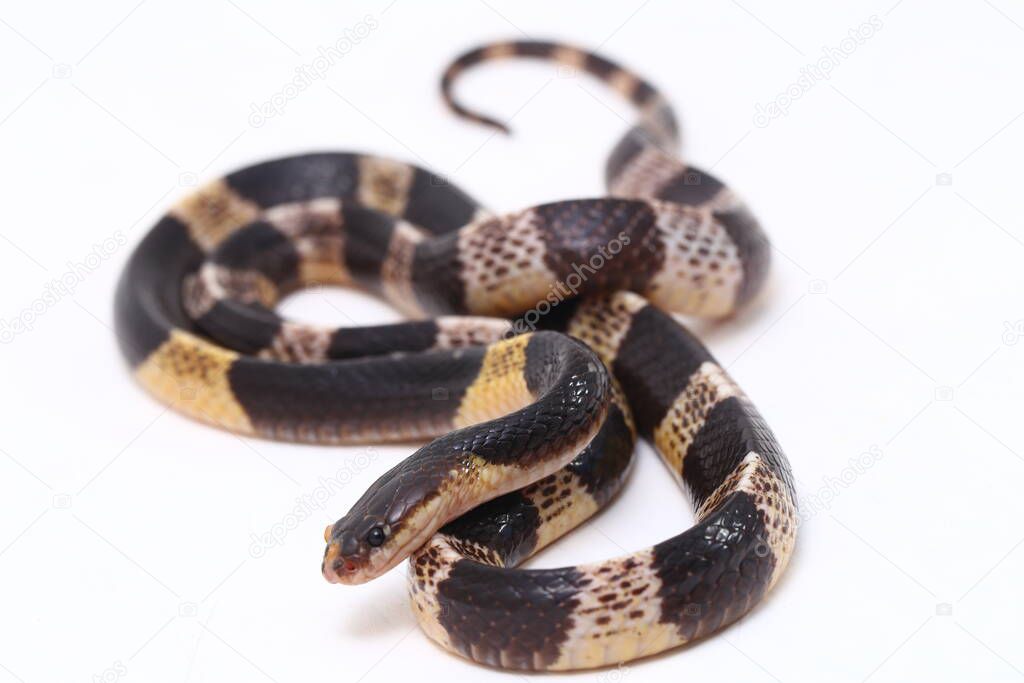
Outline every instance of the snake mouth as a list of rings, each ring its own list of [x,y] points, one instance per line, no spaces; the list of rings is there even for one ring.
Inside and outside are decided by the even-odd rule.
[[[322,567],[323,576],[328,582],[334,584],[355,585],[367,582],[376,576],[377,574],[368,572],[364,566],[352,558],[344,557],[341,552],[339,543],[331,542],[327,546]]]
[[[362,570],[361,563],[350,557],[344,557],[341,551],[341,544],[337,541],[332,541],[331,537],[334,524],[328,524],[324,532],[324,539],[327,543],[322,564],[322,574],[329,583],[346,584],[358,584],[369,580],[372,576],[362,576],[366,573]]]

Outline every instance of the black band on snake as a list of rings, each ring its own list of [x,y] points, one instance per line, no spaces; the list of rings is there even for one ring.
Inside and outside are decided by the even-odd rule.
[[[750,611],[782,575],[796,536],[795,498],[787,461],[754,406],[703,347],[670,313],[719,318],[731,314],[758,292],[766,277],[770,248],[755,219],[726,186],[676,157],[677,125],[670,107],[650,84],[603,58],[564,45],[514,41],[480,48],[457,58],[442,79],[444,98],[460,116],[504,128],[453,101],[454,77],[476,63],[496,58],[533,56],[566,64],[598,77],[636,105],[640,121],[615,148],[607,165],[608,197],[557,202],[494,216],[462,192],[424,169],[387,159],[351,153],[313,154],[260,163],[208,184],[173,207],[146,236],[127,264],[115,298],[119,342],[139,381],[154,395],[190,416],[241,434],[318,443],[432,440],[377,481],[342,519],[327,528],[322,574],[331,582],[359,584],[409,558],[413,607],[425,632],[441,646],[486,665],[535,671],[600,667],[653,654],[711,633]],[[653,547],[597,564],[550,569],[519,569],[515,566],[592,515],[615,495],[627,475],[637,435],[649,440],[692,497],[697,525]],[[281,319],[273,310],[280,296],[313,284],[353,285],[378,294],[411,318],[411,322],[360,328],[331,328]]]

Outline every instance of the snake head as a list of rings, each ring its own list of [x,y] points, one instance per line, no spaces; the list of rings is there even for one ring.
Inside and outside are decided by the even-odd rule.
[[[357,524],[348,523],[347,516],[325,529],[325,539],[327,543],[322,568],[323,575],[330,583],[356,584],[363,583],[377,576],[388,568],[376,569],[381,563],[379,549],[387,542],[390,535],[389,525],[383,520],[368,518],[359,519]]]
[[[352,585],[366,582],[388,571],[426,542],[443,520],[438,520],[440,499],[403,483],[405,477],[394,476],[394,471],[379,479],[343,518],[326,528],[324,535],[327,545],[322,566],[322,573],[329,582]]]

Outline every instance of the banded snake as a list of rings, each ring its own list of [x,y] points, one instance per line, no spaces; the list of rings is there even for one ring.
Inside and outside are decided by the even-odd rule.
[[[524,670],[588,669],[650,655],[714,632],[752,609],[779,579],[795,546],[795,497],[787,460],[750,400],[672,313],[712,318],[731,315],[757,293],[766,279],[770,248],[758,224],[740,200],[717,179],[677,158],[678,130],[673,110],[649,83],[602,57],[562,44],[520,41],[488,45],[464,54],[448,68],[441,83],[446,103],[461,117],[504,130],[503,124],[465,108],[451,95],[456,76],[478,63],[511,56],[552,60],[592,74],[634,103],[639,120],[614,149],[606,165],[607,197],[556,202],[495,216],[461,191],[424,168],[354,152],[309,154],[256,164],[207,184],[177,203],[142,240],[126,266],[116,293],[116,332],[136,378],[156,397],[196,419],[242,434],[322,444],[431,440],[380,478],[339,521],[327,527],[323,574],[331,582],[354,584],[377,577],[407,557],[413,608],[427,636],[446,648],[485,665]],[[614,497],[628,474],[637,435],[649,440],[693,500],[697,524],[656,546],[595,564],[545,569],[516,569],[517,565],[594,514]],[[359,287],[379,295],[413,320],[402,324],[335,328],[281,319],[273,309],[281,297],[301,287],[324,283]]]

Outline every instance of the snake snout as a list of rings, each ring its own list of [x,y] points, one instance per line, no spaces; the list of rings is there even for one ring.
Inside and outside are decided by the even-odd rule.
[[[360,578],[359,566],[349,558],[342,555],[338,542],[328,543],[322,567],[322,572],[326,580],[331,583],[350,584],[361,583],[364,579]]]

